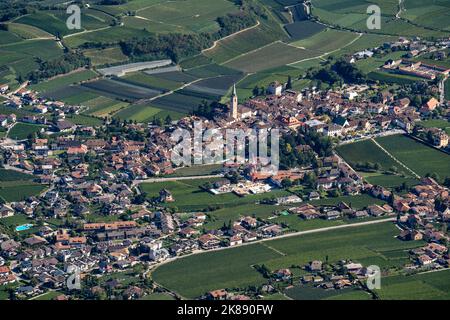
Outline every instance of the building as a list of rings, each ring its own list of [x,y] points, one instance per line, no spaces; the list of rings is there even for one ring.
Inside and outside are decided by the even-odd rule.
[[[276,82],[272,82],[268,87],[267,92],[272,95],[281,96],[283,88],[283,87],[279,82],[275,81]]]
[[[231,112],[231,116],[234,120],[238,120],[238,98],[235,83],[233,86],[233,91],[230,99],[231,105],[230,104]]]

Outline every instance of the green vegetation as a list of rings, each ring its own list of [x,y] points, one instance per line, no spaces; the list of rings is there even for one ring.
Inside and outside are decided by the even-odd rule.
[[[209,182],[209,183],[219,180],[216,178],[214,179],[200,179],[147,183],[143,183],[140,187],[143,192],[146,192],[149,198],[158,197],[160,191],[165,188],[172,192],[175,201],[164,205],[170,207],[175,207],[181,210],[186,210],[191,211],[208,209],[208,207],[227,207],[245,204],[253,204],[258,201],[268,197],[274,197],[286,195],[290,193],[280,190],[273,191],[269,194],[250,195],[245,197],[239,197],[236,195],[231,193],[219,195],[214,195],[200,188],[201,186]]]
[[[381,20],[382,26],[380,30],[368,30],[366,23],[368,16],[366,12],[367,8],[367,2],[360,0],[347,1],[343,3],[338,3],[332,0],[312,0],[313,7],[312,14],[317,17],[323,22],[343,28],[355,31],[406,36],[413,36],[419,34],[425,37],[445,37],[446,32],[440,30],[446,30],[449,26],[447,17],[445,13],[448,9],[447,4],[441,2],[435,6],[428,6],[415,0],[407,0],[403,2],[406,10],[401,13],[400,17],[408,19],[413,22],[409,22],[395,17],[398,11],[398,1],[378,0],[372,1],[371,3],[379,6],[381,10]],[[415,16],[418,12],[424,15],[416,18]],[[430,7],[434,14],[427,14]],[[410,10],[414,13],[409,17]],[[430,29],[432,24],[434,29]],[[410,19],[414,16],[414,20]]]
[[[9,170],[0,169],[0,198],[7,202],[18,201],[23,200],[30,196],[37,195],[45,189],[45,186],[34,182],[33,181],[35,177],[31,175]]]
[[[96,72],[89,70],[83,70],[77,71],[72,73],[56,77],[50,80],[42,82],[38,84],[30,86],[31,89],[40,92],[45,92],[49,90],[55,90],[66,86],[84,81],[89,80],[98,76]]]
[[[12,129],[10,131],[8,137],[12,139],[18,140],[22,140],[27,139],[29,135],[34,135],[34,134],[39,132],[47,126],[24,123],[16,123]]]
[[[264,47],[263,47],[244,55],[238,57],[226,63],[226,66],[247,72],[255,72],[269,69],[281,66],[317,56],[315,52],[294,47],[281,42],[277,42]],[[283,54],[279,53],[283,52]]]
[[[450,176],[450,168],[449,164],[450,156],[445,153],[432,148],[405,136],[401,135],[396,135],[394,136],[384,137],[376,139],[384,148],[400,161],[419,175],[424,176],[428,174],[436,173],[439,179],[437,180],[444,180],[444,178]]]
[[[413,300],[419,300],[450,299],[449,289],[450,271],[448,270],[443,270],[443,271],[412,275],[410,276],[394,276],[382,278],[382,285],[379,293],[380,299],[392,300],[399,300],[404,299]]]
[[[252,266],[256,264],[265,265],[272,270],[280,268],[289,268],[292,264],[303,265],[314,259],[324,260],[327,255],[330,261],[337,261],[343,259],[352,259],[365,265],[376,264],[383,268],[396,266],[407,261],[407,252],[402,250],[414,247],[420,246],[423,242],[403,242],[397,239],[398,229],[391,223],[381,223],[376,225],[362,226],[273,240],[267,242],[185,257],[164,265],[155,270],[152,274],[155,281],[185,297],[191,298],[199,296],[210,290],[225,288],[242,288],[252,285],[256,285],[266,282],[262,277]],[[397,254],[388,256],[383,255],[396,250]]]

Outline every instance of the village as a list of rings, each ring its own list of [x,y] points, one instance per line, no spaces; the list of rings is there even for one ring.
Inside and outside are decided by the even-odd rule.
[[[450,268],[448,223],[450,219],[450,200],[448,188],[432,177],[420,177],[418,184],[398,192],[367,182],[358,169],[343,159],[332,147],[389,135],[404,134],[444,153],[449,153],[448,134],[441,128],[420,126],[421,122],[432,117],[442,120],[450,118],[449,104],[434,96],[416,107],[409,98],[399,96],[377,85],[353,84],[326,91],[313,87],[298,92],[279,82],[272,82],[264,95],[240,103],[234,86],[228,107],[214,109],[214,116],[190,115],[162,126],[149,123],[123,123],[114,119],[105,119],[101,126],[75,125],[69,118],[83,111],[84,107],[45,99],[25,87],[13,92],[6,86],[0,86],[5,107],[18,110],[25,109],[33,111],[33,116],[0,115],[0,125],[8,132],[19,123],[41,125],[41,130],[23,139],[1,138],[2,170],[20,175],[20,179],[42,187],[39,193],[17,201],[3,201],[0,205],[0,220],[19,219],[23,224],[0,228],[0,287],[17,284],[9,295],[19,299],[35,297],[50,291],[58,293],[54,298],[64,300],[83,296],[91,298],[118,295],[128,299],[136,299],[163,289],[145,279],[145,273],[163,263],[194,253],[224,249],[291,235],[301,232],[283,222],[283,217],[295,216],[298,221],[340,221],[354,223],[383,219],[397,224],[399,241],[424,241],[424,245],[409,252],[410,261],[401,268],[406,273]],[[208,228],[213,221],[210,210],[177,210],[178,194],[169,187],[160,188],[156,194],[146,194],[141,187],[150,180],[169,177],[183,170],[170,161],[175,143],[171,138],[172,132],[178,128],[193,130],[194,122],[202,121],[205,128],[232,129],[279,129],[283,136],[297,136],[305,142],[297,145],[283,144],[288,151],[281,159],[282,168],[274,174],[261,172],[253,163],[235,164],[221,163],[214,180],[200,186],[198,192],[213,197],[234,196],[238,199],[258,199],[251,203],[269,205],[274,208],[268,217],[259,217],[250,210],[220,227]],[[296,266],[303,274],[297,282],[302,285],[319,287],[324,290],[337,290],[348,287],[364,287],[362,279],[368,278],[367,267],[356,261],[328,262],[318,257],[305,266]],[[74,293],[66,288],[72,268],[79,270],[83,280],[109,278],[115,274],[133,271],[141,285],[124,286],[112,280],[91,286],[88,290]],[[410,64],[404,60],[393,62],[383,67],[431,79],[441,76],[447,77],[450,71],[423,64]],[[263,291],[270,292],[293,285],[293,267],[275,270],[257,269],[268,280]],[[258,294],[246,292],[229,292],[221,287],[200,297],[206,299],[258,299]],[[354,207],[349,200],[328,204],[327,200],[343,196],[365,196],[374,202]],[[428,48],[401,40],[401,46],[409,45],[411,57]],[[285,160],[295,151],[297,158],[293,165]],[[370,51],[354,55],[358,59],[370,57]],[[275,191],[287,191],[286,195],[272,196]],[[438,85],[429,90],[438,93]]]

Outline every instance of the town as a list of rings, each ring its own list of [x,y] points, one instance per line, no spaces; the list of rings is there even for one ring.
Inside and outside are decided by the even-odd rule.
[[[322,59],[322,68],[307,71],[297,79],[272,81],[262,89],[256,86],[250,99],[239,97],[239,83],[234,83],[223,101],[206,102],[175,120],[170,117],[148,121],[121,120],[113,116],[97,117],[93,123],[76,121],[92,108],[82,103],[69,103],[40,93],[28,80],[15,87],[0,83],[0,299],[106,300],[171,299],[238,300],[323,298],[346,294],[378,300],[381,294],[367,285],[374,265],[381,269],[382,279],[440,273],[450,268],[450,144],[450,103],[446,96],[450,70],[438,62],[448,61],[450,38],[424,40],[418,37],[398,37],[377,47],[352,52],[339,59]],[[194,135],[196,122],[202,124],[201,137],[206,130],[279,131],[279,167],[277,171],[263,170],[265,165],[247,158],[234,161],[223,158],[224,144],[204,137],[202,146],[192,145],[192,158],[201,157],[206,148],[221,153],[219,162],[180,166],[172,160],[177,141],[171,137],[176,130],[183,129]],[[418,81],[395,84],[361,78],[358,68],[378,54],[382,58],[403,51],[403,56],[380,62],[377,72],[403,77],[415,77]],[[148,69],[169,68],[181,73],[169,58]],[[296,90],[291,82],[312,79],[315,84]],[[102,79],[126,74],[120,66],[110,66],[121,74],[101,74]],[[222,277],[218,285],[204,279]],[[190,261],[194,271],[189,271],[184,261]],[[416,60],[425,56],[435,62]],[[149,67],[144,63],[131,71]],[[75,277],[78,287],[69,282]],[[249,147],[247,136],[242,143]]]

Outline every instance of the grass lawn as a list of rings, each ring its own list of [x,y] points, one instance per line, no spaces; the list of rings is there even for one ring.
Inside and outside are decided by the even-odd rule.
[[[289,268],[292,264],[303,265],[314,259],[324,260],[327,255],[330,261],[337,261],[341,259],[352,259],[365,265],[376,264],[383,268],[394,266],[404,262],[404,255],[386,257],[382,254],[394,250],[401,251],[422,245],[424,242],[403,242],[395,238],[400,231],[391,223],[383,223],[375,225],[363,226],[273,240],[235,248],[189,256],[161,266],[151,273],[156,282],[189,298],[197,297],[210,290],[225,288],[241,288],[266,282],[252,266],[256,264],[264,264],[272,270],[283,268]]]

